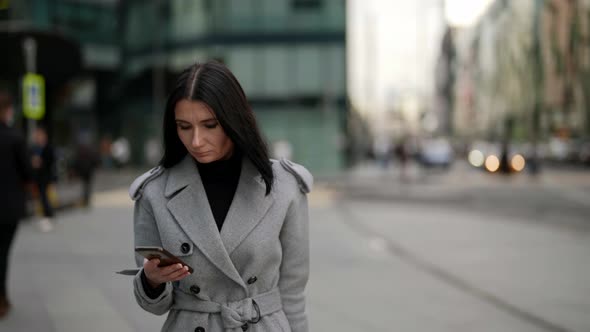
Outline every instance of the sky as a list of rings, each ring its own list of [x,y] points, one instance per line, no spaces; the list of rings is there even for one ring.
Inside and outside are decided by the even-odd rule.
[[[445,0],[396,0],[347,0],[348,73],[348,87],[352,102],[362,112],[369,109],[372,114],[381,114],[399,105],[412,106],[421,103],[427,108],[433,101],[435,64],[438,57],[442,35],[447,21],[456,26],[471,26],[493,0]]]

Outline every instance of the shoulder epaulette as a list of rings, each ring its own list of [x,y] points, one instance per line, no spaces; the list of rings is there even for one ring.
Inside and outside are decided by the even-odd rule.
[[[289,160],[282,158],[279,162],[283,168],[293,175],[296,179],[299,185],[300,189],[302,193],[307,193],[311,192],[313,185],[314,180],[312,175],[304,166],[294,163]]]
[[[134,180],[129,189],[129,194],[131,199],[135,201],[139,199],[142,194],[142,190],[147,183],[160,175],[165,169],[161,166],[157,166],[146,172]]]

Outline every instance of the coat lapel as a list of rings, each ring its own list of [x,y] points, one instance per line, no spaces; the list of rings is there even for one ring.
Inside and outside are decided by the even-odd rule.
[[[166,184],[165,197],[171,197],[174,193],[179,192],[167,202],[167,207],[180,226],[205,256],[218,268],[230,278],[242,286],[246,287],[243,281],[232,262],[227,252],[215,223],[198,170],[191,156],[187,155],[182,162],[172,168]]]
[[[238,186],[229,210],[221,230],[221,239],[229,256],[244,239],[255,227],[261,220],[273,203],[272,192],[269,196],[265,196],[266,187],[258,171],[250,161],[244,158]]]

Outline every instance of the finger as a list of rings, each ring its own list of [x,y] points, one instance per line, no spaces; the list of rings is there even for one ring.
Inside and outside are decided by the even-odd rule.
[[[181,264],[173,264],[162,269],[162,275],[166,277],[167,277],[170,275],[183,269],[183,265]]]
[[[182,268],[178,270],[165,276],[161,274],[157,274],[154,279],[156,279],[160,282],[164,283],[164,282],[181,280],[182,279],[188,275],[188,270]]]
[[[171,280],[169,281],[177,281],[181,280],[190,275],[191,275],[191,273],[187,271],[183,272],[182,274]]]
[[[180,269],[165,276],[165,278],[170,279],[175,279],[182,275],[186,274],[188,271],[188,267],[184,267]]]
[[[188,272],[184,274],[170,281],[179,281],[185,278],[190,275],[190,272]]]
[[[160,262],[161,261],[157,258],[153,259],[144,261],[144,269],[147,269],[151,271],[155,270]]]

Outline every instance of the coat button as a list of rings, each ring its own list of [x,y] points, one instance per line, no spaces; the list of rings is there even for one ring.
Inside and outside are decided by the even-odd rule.
[[[242,330],[243,331],[244,331],[248,330],[248,326],[249,327],[247,323],[241,326]]]
[[[194,294],[199,294],[200,292],[200,287],[197,286],[197,285],[193,285],[190,287],[190,291]]]
[[[195,330],[193,331],[198,332],[205,332],[205,329],[204,328],[199,326],[200,327],[195,328]]]
[[[181,248],[182,253],[187,254],[190,250],[190,245],[187,243],[182,243]]]
[[[252,276],[254,277],[249,278],[247,282],[248,284],[252,284],[256,282],[257,281],[257,277],[256,276]]]

